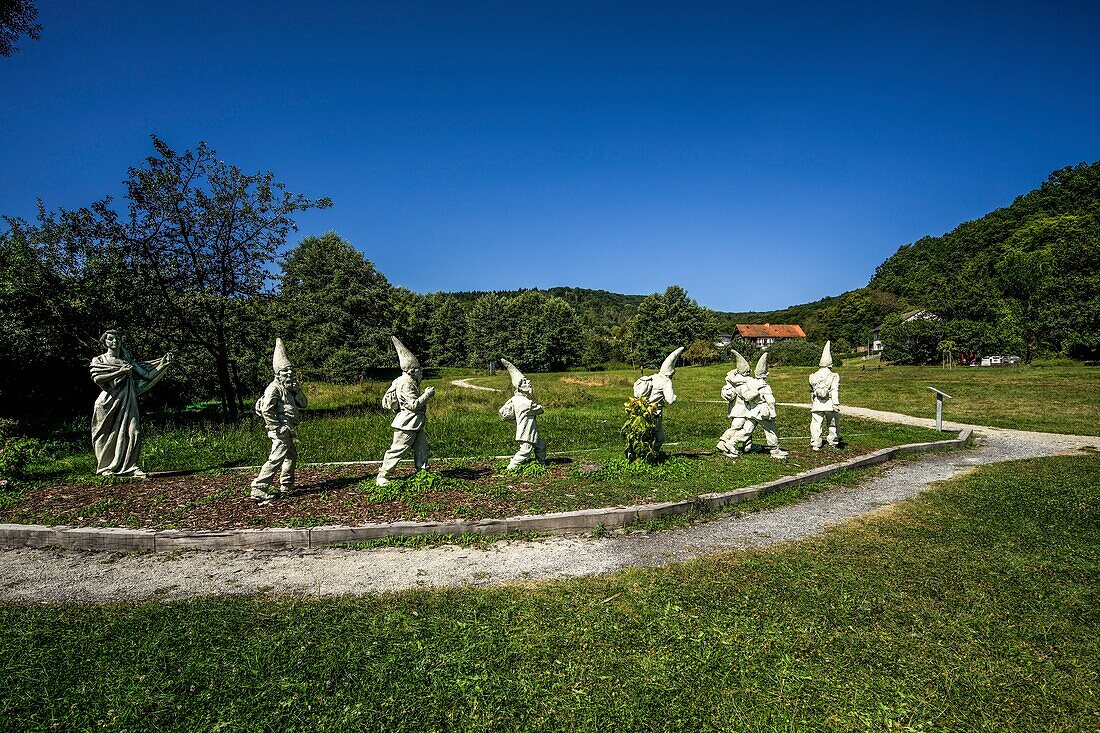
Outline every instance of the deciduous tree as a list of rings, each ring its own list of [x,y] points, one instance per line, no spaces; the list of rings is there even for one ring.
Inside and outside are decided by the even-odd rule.
[[[361,252],[333,231],[323,235],[306,237],[283,257],[277,320],[280,332],[292,347],[295,360],[308,372],[317,378],[346,382],[362,381],[371,369],[390,366],[393,360],[390,338],[395,318],[393,288],[388,281]]]
[[[9,57],[20,50],[15,44],[21,36],[25,35],[34,40],[39,40],[42,27],[37,21],[38,15],[38,10],[32,0],[1,0],[0,5],[0,56]]]
[[[257,328],[256,304],[272,278],[270,267],[290,232],[296,231],[293,214],[313,208],[331,206],[327,197],[315,200],[289,191],[268,172],[247,173],[217,157],[215,151],[201,141],[196,149],[178,153],[160,138],[152,136],[154,152],[142,165],[130,168],[126,183],[125,208],[120,210],[109,197],[67,217],[78,235],[101,250],[120,246],[131,280],[129,291],[115,294],[120,299],[140,292],[147,319],[185,348],[196,348],[208,357],[223,407],[230,420],[238,418],[241,382],[238,362],[266,349],[256,341],[266,341],[266,334]]]

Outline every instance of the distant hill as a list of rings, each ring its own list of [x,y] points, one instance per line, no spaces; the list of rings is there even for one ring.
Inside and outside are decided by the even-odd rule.
[[[852,348],[867,342],[874,327],[908,309],[924,308],[943,319],[938,336],[979,352],[1047,353],[1089,358],[1100,357],[1100,166],[1100,162],[1067,167],[1053,172],[1039,188],[1020,196],[1010,204],[938,237],[929,236],[902,246],[878,267],[867,287],[776,311],[724,314],[723,326],[741,322],[800,323],[813,341],[830,338]]]
[[[468,306],[481,296],[490,292],[504,296],[513,296],[530,291],[539,291],[561,298],[571,305],[579,313],[590,314],[596,325],[607,328],[623,323],[633,315],[639,304],[648,296],[613,293],[609,291],[569,287],[553,287],[546,289],[531,288],[527,289],[492,291],[461,291],[449,293],[458,299],[464,306]]]
[[[1015,199],[1011,205],[961,225],[941,237],[926,237],[902,247],[878,267],[868,287],[886,292],[908,305],[925,308],[953,323],[944,333],[952,339],[978,340],[1029,356],[1038,353],[1059,353],[1088,359],[1100,355],[1100,162],[1055,170],[1040,187]]]
[[[999,297],[1021,297],[1055,268],[1076,261],[1075,269],[1097,265],[1089,256],[1095,256],[1098,216],[1100,212],[1100,162],[1064,168],[1051,174],[1039,188],[1017,198],[1007,207],[996,210],[977,220],[963,223],[949,233],[939,237],[926,237],[902,247],[878,267],[869,285],[885,290],[912,301],[928,301],[962,314],[983,317],[992,314],[987,305],[991,286]],[[1057,262],[1059,255],[1069,255],[1070,262]]]
[[[737,323],[793,323],[801,325],[811,340],[833,339],[844,350],[868,343],[873,328],[907,310],[921,308],[936,314],[943,321],[943,337],[957,341],[960,347],[986,352],[1058,353],[1087,358],[1100,355],[1100,168],[1100,162],[1067,167],[1053,172],[1039,188],[1016,198],[1011,204],[935,238],[930,236],[902,246],[879,266],[867,287],[772,311],[715,312],[721,332],[731,332]],[[613,327],[629,319],[646,296],[570,287],[554,287],[543,291],[562,298],[601,328]],[[483,292],[460,292],[453,294],[467,306]],[[499,291],[513,295],[523,291]]]
[[[730,312],[717,312],[724,331],[731,332],[738,323],[759,323],[796,324],[800,325],[809,320],[821,309],[837,301],[840,296],[828,296],[814,302],[790,306],[782,309],[766,311]]]

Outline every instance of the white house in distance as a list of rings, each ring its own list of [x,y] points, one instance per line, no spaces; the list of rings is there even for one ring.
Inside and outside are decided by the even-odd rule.
[[[765,324],[736,324],[737,333],[731,336],[741,341],[754,344],[760,348],[766,348],[778,341],[794,339],[806,339],[805,333],[798,324]]]
[[[902,322],[910,322],[916,320],[939,320],[938,316],[923,309],[918,309],[905,312],[901,314],[901,318]],[[884,325],[880,325],[872,330],[872,334],[870,346],[870,354],[882,353],[883,349],[883,344],[881,340],[881,332]]]

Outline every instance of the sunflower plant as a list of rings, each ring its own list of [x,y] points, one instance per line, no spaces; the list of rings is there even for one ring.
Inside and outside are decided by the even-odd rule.
[[[643,398],[634,398],[624,403],[625,412],[628,416],[620,431],[621,435],[626,439],[625,456],[628,461],[633,462],[640,459],[649,463],[656,463],[660,457],[660,452],[656,446],[657,430],[658,406]]]

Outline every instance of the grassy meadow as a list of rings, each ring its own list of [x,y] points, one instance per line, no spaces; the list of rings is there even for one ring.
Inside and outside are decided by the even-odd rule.
[[[1083,731],[1100,727],[1100,456],[1092,453],[987,466],[867,519],[838,526],[818,537],[766,550],[723,554],[677,565],[558,582],[402,593],[360,598],[297,600],[259,596],[85,607],[0,605],[0,653],[8,678],[0,688],[0,718],[10,730],[552,731],[870,731]]]
[[[954,399],[945,401],[944,417],[948,420],[1038,431],[1100,436],[1100,367],[1062,365],[1004,368],[957,368],[889,366],[876,370],[873,366],[861,372],[855,365],[839,367],[842,404],[891,411],[932,419],[935,415],[935,395],[926,388],[932,385],[952,395]],[[718,400],[723,379],[732,364],[718,364],[714,366],[679,368],[675,378],[676,393],[681,400]],[[808,377],[814,368],[782,367],[772,369],[768,379],[779,402],[809,402]],[[627,394],[637,372],[618,371],[555,376],[582,385],[594,395]],[[508,384],[506,378],[477,377],[472,383],[504,389]]]
[[[879,370],[869,369],[860,373],[857,366],[841,368],[842,398],[853,405],[933,418],[935,414],[935,395],[925,387],[934,386],[955,398],[944,401],[945,420],[1037,431],[1100,436],[1100,367],[1066,366],[1044,366],[1004,368],[958,367],[953,368],[889,366]]]

